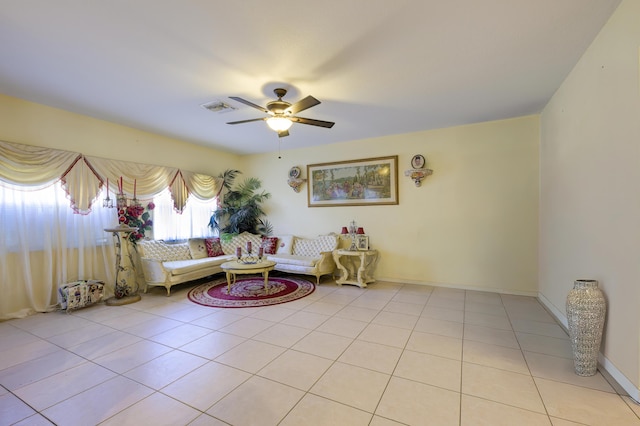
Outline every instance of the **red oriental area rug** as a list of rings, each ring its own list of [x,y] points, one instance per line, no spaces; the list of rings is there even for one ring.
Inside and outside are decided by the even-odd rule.
[[[283,277],[269,277],[267,292],[264,288],[264,279],[260,276],[239,278],[231,287],[230,295],[227,289],[227,282],[225,278],[218,279],[195,287],[189,291],[188,298],[193,302],[205,306],[226,308],[259,307],[284,303],[299,299],[312,293],[315,289],[315,284],[302,279]]]

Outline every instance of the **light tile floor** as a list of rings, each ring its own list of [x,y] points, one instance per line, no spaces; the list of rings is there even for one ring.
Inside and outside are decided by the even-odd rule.
[[[438,425],[640,425],[640,408],[629,397],[619,395],[601,374],[586,378],[574,375],[568,335],[534,298],[413,285],[377,282],[364,289],[324,281],[311,296],[293,302],[264,308],[218,309],[199,306],[186,299],[190,285],[176,287],[169,298],[162,289],[154,289],[138,303],[117,307],[97,305],[70,313],[54,312],[0,323],[0,425],[238,425]]]

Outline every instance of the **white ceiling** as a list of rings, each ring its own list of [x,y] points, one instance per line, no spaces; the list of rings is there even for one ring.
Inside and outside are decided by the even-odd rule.
[[[280,86],[290,90],[285,99],[292,103],[311,94],[323,103],[299,114],[304,117],[337,122],[332,129],[294,124],[288,137],[281,139],[283,150],[539,113],[613,12],[621,0],[289,0],[160,0],[0,0],[0,93],[21,98],[199,144],[242,154],[278,151],[278,137],[263,121],[232,126],[225,122],[262,117],[263,113],[227,98],[236,95],[262,106],[275,98],[271,90]],[[220,113],[209,112],[200,105],[218,99],[239,109]]]

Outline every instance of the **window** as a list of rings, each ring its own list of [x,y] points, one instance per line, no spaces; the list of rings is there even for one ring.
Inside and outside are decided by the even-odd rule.
[[[32,310],[43,312],[54,308],[56,290],[61,284],[81,279],[97,279],[112,283],[115,279],[114,270],[115,253],[113,235],[103,230],[117,225],[117,210],[102,207],[102,193],[97,199],[88,215],[75,214],[60,181],[45,188],[28,190],[3,183],[0,189],[0,275],[0,319],[5,319],[17,316],[23,316]]]
[[[71,208],[67,194],[59,182],[42,189],[25,191],[24,188],[14,189],[9,185],[0,186],[0,220],[3,235],[0,244],[0,252],[37,251],[54,247],[66,248],[100,246],[111,241],[110,235],[103,230],[117,225],[117,209],[103,208],[102,201],[107,194],[104,190],[92,205],[91,213],[87,215],[75,214]],[[216,207],[216,200],[203,201],[191,196],[182,214],[176,213],[170,194],[167,190],[152,199],[157,207],[152,211],[153,233],[146,236],[158,239],[173,240],[212,236],[213,232],[208,226],[211,215]]]
[[[102,195],[96,200],[89,215],[75,214],[70,207],[70,203],[66,193],[59,182],[44,188],[34,190],[14,189],[8,185],[0,186],[0,222],[2,226],[2,245],[0,252],[31,251],[47,250],[51,248],[66,248],[98,246],[104,244],[109,235],[105,233],[104,228],[114,226],[117,222],[117,217],[114,209],[107,209],[102,207]]]
[[[185,239],[193,237],[208,237],[214,235],[208,225],[210,218],[216,207],[216,199],[204,201],[192,196],[189,197],[185,208],[181,215],[174,210],[173,202],[169,191],[165,190],[160,194],[152,199],[156,207],[152,212],[153,228],[153,239],[174,240]]]

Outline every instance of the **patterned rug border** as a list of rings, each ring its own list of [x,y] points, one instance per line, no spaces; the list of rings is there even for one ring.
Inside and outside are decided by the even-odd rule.
[[[286,286],[286,282],[297,287],[293,291],[279,296],[283,291],[267,296],[253,296],[242,298],[227,295],[225,298],[219,298],[210,294],[210,291],[222,286],[219,290],[225,292],[227,284],[226,278],[219,278],[199,285],[189,290],[188,295],[188,299],[192,302],[202,306],[220,308],[238,308],[270,306],[289,302],[303,298],[311,294],[315,291],[315,284],[305,279],[288,277],[269,277],[269,284],[275,283]],[[253,283],[261,283],[263,286],[264,281],[262,277],[243,277],[238,279],[235,285]]]

